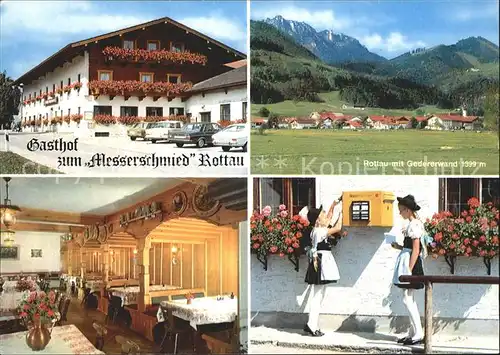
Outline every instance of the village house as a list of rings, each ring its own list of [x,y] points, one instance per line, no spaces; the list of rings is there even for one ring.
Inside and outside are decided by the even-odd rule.
[[[182,120],[207,121],[211,122],[246,119],[246,55],[165,16],[159,19],[69,44],[18,78],[14,84],[22,87],[21,122],[26,131],[87,131],[103,124],[109,132],[117,127],[143,120],[157,120],[175,117]]]
[[[421,208],[418,214],[423,223],[436,212],[447,211],[457,215],[468,208],[467,202],[470,197],[477,197],[481,203],[491,202],[498,207],[500,201],[499,178],[440,178],[433,176],[389,176],[379,177],[358,175],[354,176],[326,176],[315,178],[265,178],[253,179],[253,209],[260,212],[267,205],[275,212],[283,203],[293,215],[298,214],[304,206],[329,208],[333,200],[342,196],[343,224],[347,234],[332,249],[340,274],[339,283],[327,288],[321,310],[320,321],[323,329],[346,332],[402,333],[401,324],[408,324],[407,312],[402,299],[402,291],[392,285],[393,272],[398,254],[384,239],[384,233],[391,231],[401,231],[405,224],[399,213],[396,198],[412,194]],[[267,255],[267,271],[255,255],[251,255],[251,293],[252,327],[260,327],[294,329],[293,334],[302,329],[309,310],[311,289],[304,281],[308,263],[307,255],[303,255],[294,263],[277,255]],[[479,329],[486,334],[498,335],[498,308],[490,306],[498,302],[498,285],[477,285],[469,288],[459,284],[450,284],[445,287],[436,285],[433,291],[434,324],[449,324],[451,319],[454,326],[439,327],[439,333],[463,334],[469,332],[473,334]],[[472,276],[487,275],[487,269],[481,257],[457,257],[454,274]],[[447,276],[451,275],[450,267],[442,256],[436,259],[430,256],[425,259],[426,274]],[[367,219],[355,214],[355,206],[367,206]],[[422,290],[416,298],[420,312],[424,314],[424,298]],[[491,275],[498,275],[498,258],[491,261]]]
[[[318,126],[317,125],[316,121],[310,118],[304,117],[292,117],[287,120],[288,124],[291,129],[308,129],[315,128]]]
[[[433,130],[476,130],[482,128],[482,124],[478,116],[469,116],[446,114],[448,115],[441,114],[437,114],[429,117],[427,121],[428,122],[426,128]]]

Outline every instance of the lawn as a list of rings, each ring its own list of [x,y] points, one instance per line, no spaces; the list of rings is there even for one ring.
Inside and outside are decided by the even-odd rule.
[[[296,175],[319,175],[323,174],[342,175],[386,174],[395,175],[411,174],[416,175],[497,175],[499,170],[498,136],[492,132],[446,131],[408,130],[386,131],[303,130],[268,130],[261,134],[254,130],[251,137],[251,174]],[[417,165],[426,163],[427,167]]]
[[[353,105],[340,100],[338,91],[322,93],[318,94],[324,102],[316,103],[312,102],[287,100],[279,103],[262,105],[263,104],[251,104],[252,116],[259,116],[258,112],[262,107],[266,107],[270,111],[280,116],[293,117],[308,116],[313,112],[329,111],[347,114],[400,116],[417,116],[416,110],[393,110],[378,108],[366,108],[365,110],[351,109],[342,109],[343,103],[349,106]],[[439,113],[450,112],[446,110],[439,109],[434,106],[424,106],[419,109],[426,113]]]
[[[0,152],[0,174],[61,174],[61,172],[51,168],[38,164],[23,157],[17,154],[10,152]]]

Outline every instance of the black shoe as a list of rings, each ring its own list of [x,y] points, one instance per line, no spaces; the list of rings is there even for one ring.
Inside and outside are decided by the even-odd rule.
[[[411,340],[411,337],[409,336],[408,336],[401,338],[397,339],[397,343],[401,343],[401,344],[409,340]]]
[[[323,333],[320,329],[316,331],[322,336],[326,334],[324,333]]]
[[[315,337],[319,337],[324,335],[325,334],[318,330],[317,330],[313,332],[307,324],[306,324],[303,329],[303,330],[311,336]]]
[[[417,345],[423,343],[423,339],[417,339],[415,340],[411,338],[410,338],[403,342],[403,345]]]
[[[305,332],[309,334],[310,335],[314,336],[314,332],[310,329],[308,325],[306,324],[303,329],[304,331]]]

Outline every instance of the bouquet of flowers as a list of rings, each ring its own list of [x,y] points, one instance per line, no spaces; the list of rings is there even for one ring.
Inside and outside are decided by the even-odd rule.
[[[291,215],[284,204],[279,206],[278,211],[273,213],[271,206],[265,206],[261,213],[255,210],[251,218],[251,247],[253,251],[261,255],[273,254],[277,254],[281,256],[290,255],[296,255],[300,249],[300,238],[302,238],[302,230],[308,226],[309,222],[298,215]]]
[[[187,301],[187,304],[191,304],[192,300],[195,298],[193,293],[189,292],[185,294],[185,297]]]
[[[42,291],[40,292],[31,292],[21,303],[18,308],[18,312],[20,317],[24,320],[29,322],[38,317],[41,321],[46,322],[50,322],[55,319],[57,319],[57,313],[56,294],[52,290],[48,294]]]
[[[35,291],[36,289],[36,285],[34,281],[26,279],[19,279],[16,285],[16,289],[18,292],[31,291]]]
[[[461,212],[460,216],[455,216],[448,211],[437,213],[425,222],[425,229],[434,240],[430,246],[430,250],[434,257],[441,255],[460,256],[477,256],[491,258],[498,255],[499,249],[498,225],[499,221],[499,213],[498,209],[494,207],[492,203],[481,204],[477,198],[474,197],[468,200],[468,209]]]

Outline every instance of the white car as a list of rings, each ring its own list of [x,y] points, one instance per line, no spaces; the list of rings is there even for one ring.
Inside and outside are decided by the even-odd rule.
[[[232,148],[242,148],[245,153],[247,151],[248,133],[246,124],[234,124],[227,127],[221,131],[217,133],[212,136],[213,144],[216,146],[221,146],[223,151],[228,152]]]
[[[156,143],[158,141],[168,141],[168,134],[170,130],[182,128],[183,124],[181,121],[161,121],[157,122],[148,123],[145,129],[145,140],[149,140],[153,143]]]

